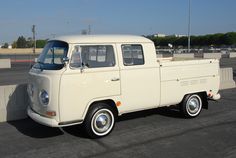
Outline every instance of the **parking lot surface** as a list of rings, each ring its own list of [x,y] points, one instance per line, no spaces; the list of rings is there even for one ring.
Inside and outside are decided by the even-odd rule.
[[[29,119],[22,120],[4,123],[0,123],[0,158],[10,158],[17,157],[32,158],[53,157],[57,158],[66,157],[74,158],[81,157],[99,157],[103,158],[126,157],[134,157],[138,158],[149,157],[171,157],[176,158],[180,157],[197,158],[207,158],[211,157],[218,158],[235,158],[236,156],[236,89],[221,91],[222,99],[217,102],[210,102],[208,110],[203,109],[199,117],[192,119],[183,119],[178,111],[165,108],[156,109],[125,115],[120,117],[112,133],[107,137],[99,139],[88,139],[80,126],[74,126],[61,129],[57,128],[51,128],[40,125]]]

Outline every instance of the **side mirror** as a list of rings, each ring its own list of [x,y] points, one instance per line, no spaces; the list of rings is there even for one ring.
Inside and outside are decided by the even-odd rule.
[[[67,64],[69,62],[69,58],[67,57],[63,57],[62,59],[62,63]]]

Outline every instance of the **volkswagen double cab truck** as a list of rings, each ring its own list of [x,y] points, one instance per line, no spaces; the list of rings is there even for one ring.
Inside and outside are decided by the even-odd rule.
[[[29,95],[30,101],[27,112],[32,119],[41,124],[52,127],[61,127],[79,124],[83,124],[83,126],[90,137],[95,138],[106,136],[112,131],[117,117],[123,114],[142,110],[175,105],[179,107],[180,111],[185,117],[192,118],[199,115],[203,107],[206,107],[209,99],[215,100],[220,99],[219,91],[219,61],[216,59],[198,59],[156,58],[156,52],[154,43],[145,37],[129,35],[81,35],[77,36],[65,36],[56,38],[48,41],[39,57],[37,62],[30,71],[29,83],[27,89]]]

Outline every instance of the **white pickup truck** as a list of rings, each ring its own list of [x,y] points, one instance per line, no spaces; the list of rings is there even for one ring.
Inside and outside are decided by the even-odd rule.
[[[111,132],[115,124],[116,118],[123,114],[148,109],[174,105],[178,107],[185,117],[192,118],[200,114],[202,107],[207,107],[209,98],[214,100],[221,99],[218,93],[219,87],[219,61],[215,59],[189,59],[167,58],[156,58],[155,46],[151,40],[139,36],[119,35],[86,35],[84,36],[65,36],[49,40],[39,57],[37,62],[30,71],[30,81],[27,88],[30,100],[30,104],[27,110],[28,114],[32,119],[41,124],[52,127],[61,127],[78,124],[83,124],[86,131],[90,137],[95,138],[105,136]]]

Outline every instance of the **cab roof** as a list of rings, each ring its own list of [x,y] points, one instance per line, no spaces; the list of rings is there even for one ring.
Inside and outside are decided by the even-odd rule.
[[[130,35],[70,35],[68,36],[63,36],[57,37],[53,39],[50,39],[50,41],[52,40],[56,40],[63,41],[69,43],[105,43],[152,43],[152,41],[142,36]]]

